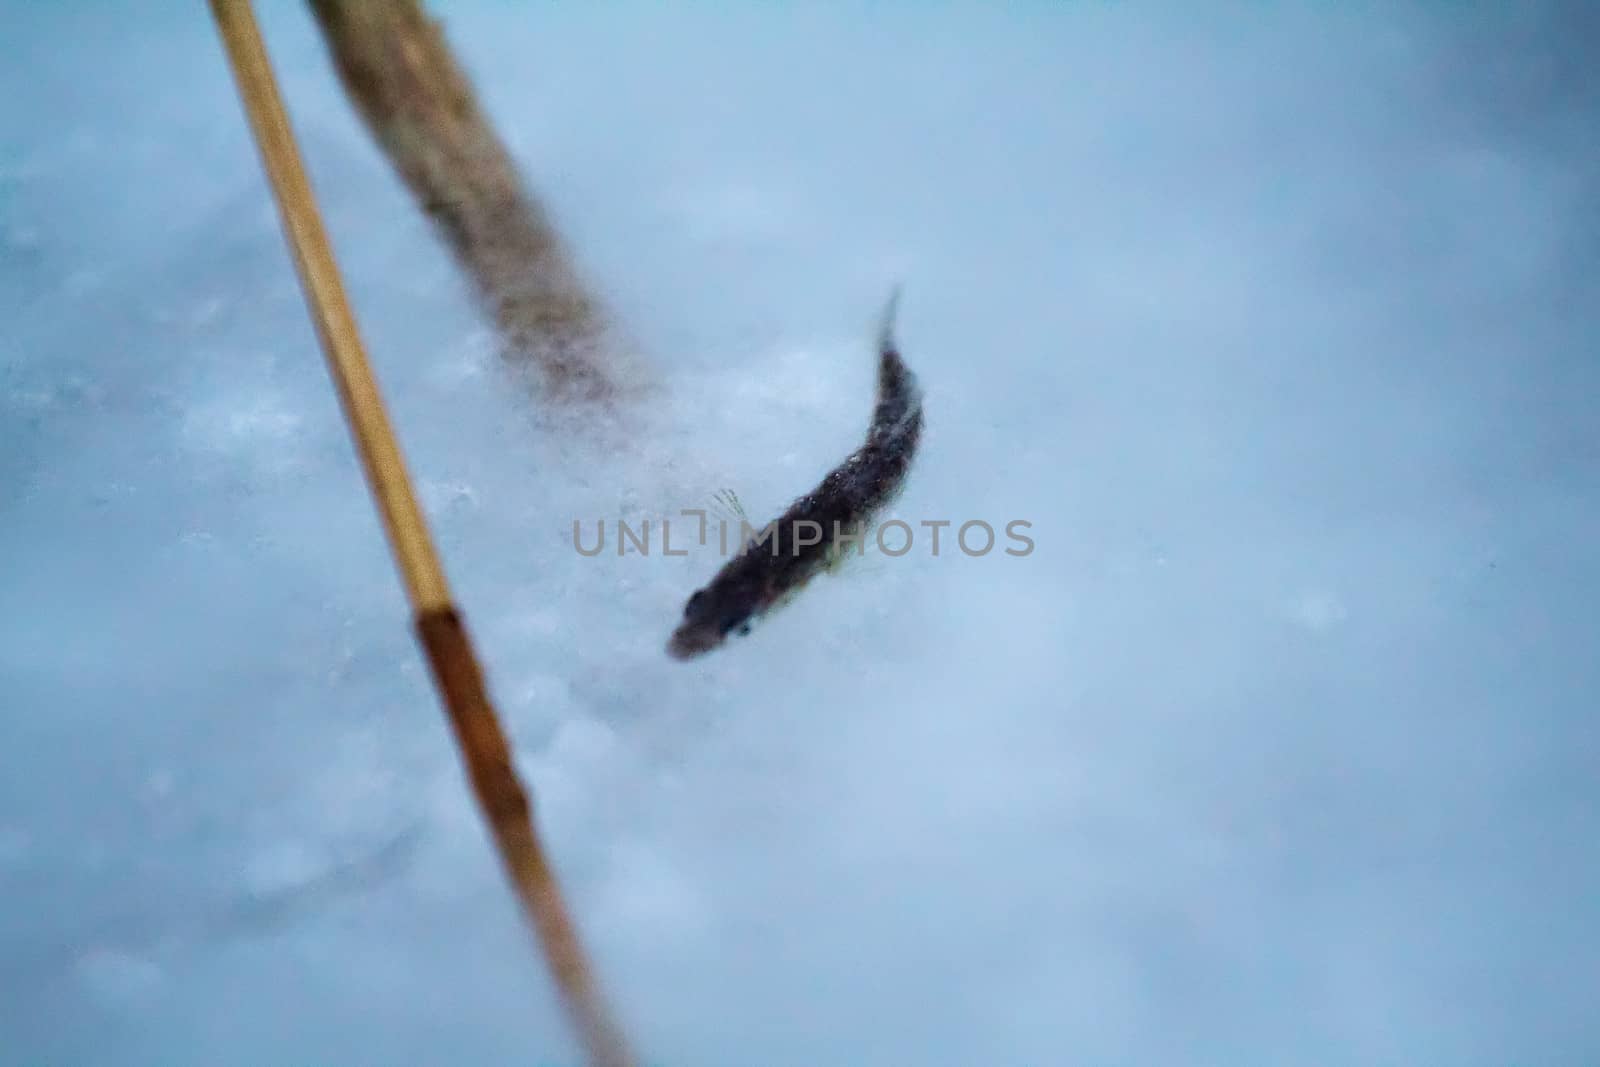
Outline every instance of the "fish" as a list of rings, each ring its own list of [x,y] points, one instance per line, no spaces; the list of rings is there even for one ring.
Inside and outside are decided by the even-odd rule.
[[[878,369],[875,405],[864,443],[824,477],[816,488],[795,500],[783,514],[746,540],[741,550],[685,602],[682,617],[666,645],[667,654],[680,662],[697,658],[751,632],[753,625],[791,601],[818,574],[838,570],[853,543],[860,553],[871,521],[901,494],[919,447],[924,426],[923,399],[918,380],[903,359],[894,335],[900,294],[898,285],[889,297],[877,335]]]

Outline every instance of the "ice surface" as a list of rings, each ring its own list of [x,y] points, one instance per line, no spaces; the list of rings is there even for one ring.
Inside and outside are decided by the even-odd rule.
[[[392,411],[584,929],[629,1028],[654,1064],[1580,1064],[1600,1062],[1597,729],[1600,563],[1595,87],[1582,5],[1428,10],[1258,5],[1219,10],[1135,4],[730,6],[437,4],[490,109],[651,368],[654,399],[604,439],[551,424],[501,368],[453,268],[349,111],[301,4],[262,3],[270,43]],[[0,683],[0,1060],[8,1064],[573,1063],[577,1058],[462,786],[203,4],[23,4],[0,5]],[[911,554],[852,565],[732,648],[685,666],[662,653],[682,601],[718,560],[576,554],[571,521],[660,519],[730,486],[763,521],[855,446],[871,405],[873,319],[898,279],[902,346],[927,389],[927,444],[897,513],[903,518],[1032,522],[1030,557]]]

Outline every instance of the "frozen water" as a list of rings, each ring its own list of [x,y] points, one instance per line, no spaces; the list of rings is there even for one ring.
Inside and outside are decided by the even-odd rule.
[[[1219,10],[1123,4],[776,6],[435,4],[501,128],[644,354],[656,392],[609,436],[567,432],[504,373],[452,266],[349,111],[301,4],[262,3],[269,40],[393,414],[574,902],[614,999],[651,1064],[1582,1063],[1600,1062],[1596,695],[1600,688],[1597,282],[1594,15],[1575,3],[1478,10],[1255,5]],[[0,77],[0,1059],[9,1064],[566,1063],[577,1059],[459,777],[203,4],[29,5],[0,6],[8,54]],[[717,566],[715,554],[581,557],[571,546],[572,521],[661,519],[731,486],[762,522],[856,444],[871,404],[873,319],[894,280],[906,283],[899,333],[927,391],[928,437],[899,517],[1033,523],[1027,558],[916,550],[826,578],[747,640],[688,666],[662,654],[683,598]]]

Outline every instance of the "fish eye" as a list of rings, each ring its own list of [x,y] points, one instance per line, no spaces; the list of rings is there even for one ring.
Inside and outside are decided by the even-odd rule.
[[[721,628],[722,636],[727,637],[730,633],[740,637],[747,636],[751,630],[751,623],[747,618],[742,622],[734,617],[723,621]]]
[[[752,627],[749,622],[745,622],[736,629],[736,635],[741,637],[748,636],[751,632]]]

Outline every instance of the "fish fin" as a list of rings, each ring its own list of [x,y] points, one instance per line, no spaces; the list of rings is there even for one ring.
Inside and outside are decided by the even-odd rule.
[[[876,558],[876,552],[873,536],[877,524],[869,523],[862,532],[858,547],[853,539],[845,538],[836,538],[829,545],[825,567],[826,572],[832,575],[842,574],[847,568],[853,570],[858,569],[866,560]]]
[[[877,573],[884,567],[887,557],[869,545],[864,550],[859,552],[854,549],[844,550],[834,550],[830,555],[824,571],[833,577]]]
[[[710,496],[711,510],[722,518],[737,522],[749,523],[748,515],[736,492],[730,488],[722,488]]]

